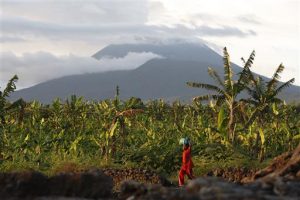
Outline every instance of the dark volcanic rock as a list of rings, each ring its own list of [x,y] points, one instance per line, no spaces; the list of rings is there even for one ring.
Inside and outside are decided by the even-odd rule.
[[[122,200],[128,199],[133,200],[162,200],[166,199],[169,200],[181,200],[188,199],[189,194],[184,191],[177,188],[171,187],[164,187],[160,185],[147,185],[133,181],[127,181],[122,183],[121,188],[120,194],[119,198]]]
[[[91,198],[108,197],[111,195],[111,191],[113,187],[113,183],[111,178],[105,175],[102,171],[98,170],[94,170],[92,171],[86,172],[75,174],[77,173],[64,173],[54,176],[49,179],[49,191],[51,195],[60,196],[82,197]]]
[[[45,196],[77,197],[91,198],[110,197],[112,192],[113,184],[112,179],[99,170],[92,171],[81,173],[62,173],[49,178],[38,172],[34,172],[4,173],[0,173],[0,199],[5,199],[14,197],[19,198],[29,198]]]
[[[237,183],[243,182],[241,181],[246,178],[251,177],[255,174],[257,170],[253,169],[249,169],[241,167],[237,168],[236,168],[228,167],[230,168],[222,169],[218,168],[211,171],[204,175],[207,176],[220,177],[226,180]]]
[[[284,199],[297,200],[299,196],[299,182],[294,182],[282,183],[280,179],[270,185],[263,182],[254,182],[250,184],[244,185],[228,182],[223,179],[216,177],[206,177],[193,180],[184,188],[168,188],[156,185],[157,186],[148,186],[134,182],[126,182],[122,184],[121,189],[120,199],[142,200],[143,199],[148,200],[152,199],[163,200],[213,200],[217,199],[222,200],[255,200],[259,199],[264,200],[275,200]]]
[[[120,193],[121,194],[120,198],[122,199],[126,199],[133,195],[137,196],[141,196],[147,193],[147,189],[146,186],[140,183],[130,180],[132,181],[125,181],[125,182],[121,184]]]
[[[106,168],[108,169],[103,169],[103,172],[107,175],[113,178],[114,186],[115,191],[119,191],[122,182],[132,180],[140,183],[155,184],[159,184],[163,186],[172,186],[172,185],[167,179],[160,175],[150,170],[144,169],[135,168],[123,169],[118,169]]]
[[[11,196],[18,197],[23,197],[42,196],[47,194],[47,177],[40,173],[36,172],[26,171],[28,172],[14,173],[0,173],[0,198],[6,198]]]

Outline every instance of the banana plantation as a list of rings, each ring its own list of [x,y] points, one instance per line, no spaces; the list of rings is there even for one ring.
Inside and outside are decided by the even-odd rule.
[[[244,60],[244,65],[240,73],[233,72],[227,50],[224,48],[224,75],[220,75],[210,67],[208,73],[215,81],[217,85],[190,82],[184,83],[189,87],[201,88],[209,91],[208,95],[196,97],[189,103],[176,102],[169,102],[162,100],[143,101],[135,96],[125,101],[119,98],[119,90],[117,86],[115,98],[98,101],[89,101],[81,97],[71,96],[66,100],[54,99],[52,103],[46,105],[36,101],[26,102],[21,99],[12,103],[8,100],[9,96],[16,88],[17,76],[13,77],[8,83],[6,87],[1,87],[0,100],[0,171],[6,171],[24,168],[30,168],[42,171],[46,171],[61,163],[70,161],[92,166],[133,166],[151,169],[161,173],[170,174],[177,171],[180,167],[182,147],[178,144],[181,137],[189,137],[192,142],[193,152],[193,157],[196,167],[200,169],[208,162],[230,163],[241,158],[247,162],[263,162],[286,151],[294,149],[300,142],[300,105],[286,103],[277,96],[280,92],[293,83],[294,78],[284,83],[279,82],[279,75],[284,69],[283,65],[279,66],[270,81],[258,76],[251,72],[251,66],[255,56],[255,51],[251,54],[248,60]]]

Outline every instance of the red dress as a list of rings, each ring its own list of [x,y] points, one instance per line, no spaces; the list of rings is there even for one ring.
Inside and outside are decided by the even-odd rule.
[[[187,175],[189,179],[193,179],[194,178],[192,168],[194,167],[193,164],[191,157],[191,147],[189,147],[183,151],[182,158],[182,166],[179,173],[179,186],[183,186],[184,184],[184,177],[185,173]]]

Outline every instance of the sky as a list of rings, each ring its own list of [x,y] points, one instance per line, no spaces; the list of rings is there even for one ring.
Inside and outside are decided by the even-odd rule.
[[[252,71],[270,77],[281,62],[286,68],[282,74],[281,81],[286,81],[292,78],[296,78],[295,84],[300,85],[300,0],[165,0],[12,0],[0,0],[0,86],[3,87],[7,80],[15,74],[19,76],[18,88],[28,87],[41,82],[67,75],[98,72],[102,71],[122,69],[134,69],[148,60],[159,56],[150,52],[138,53],[130,53],[122,58],[108,58],[98,61],[90,56],[110,44],[149,42],[156,40],[167,40],[171,38],[178,38],[189,41],[205,40],[217,53],[222,53],[222,48],[226,46],[234,63],[242,65],[241,57],[248,58],[252,50],[257,51]]]

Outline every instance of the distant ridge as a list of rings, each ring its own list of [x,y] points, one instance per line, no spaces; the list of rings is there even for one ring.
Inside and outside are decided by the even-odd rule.
[[[188,81],[197,81],[207,83],[213,83],[207,72],[207,67],[212,67],[222,75],[223,69],[223,64],[222,57],[211,49],[206,45],[201,43],[176,43],[174,44],[128,44],[110,45],[97,52],[93,57],[99,59],[106,57],[110,57],[117,58],[126,56],[130,52],[150,52],[162,56],[162,59],[153,59],[133,70],[124,70],[87,74],[68,76],[44,82],[29,88],[20,90],[12,94],[11,99],[13,100],[21,97],[28,101],[33,100],[38,100],[44,103],[49,103],[56,98],[66,99],[71,95],[84,96],[86,99],[95,100],[114,98],[115,88],[118,84],[121,91],[121,98],[126,99],[133,96],[138,97],[144,100],[161,98],[170,101],[177,100],[190,101],[192,97],[207,93],[207,91],[199,89],[191,88],[187,87],[185,83]],[[300,87],[292,86],[285,90],[282,97],[288,101],[300,101]],[[233,63],[233,69],[236,74],[242,69]]]
[[[220,55],[210,49],[207,45],[200,43],[175,43],[173,44],[117,44],[109,45],[102,49],[92,56],[98,60],[105,57],[111,57],[118,58],[126,56],[130,52],[134,52],[138,53],[145,52],[151,52],[169,59],[179,60],[198,61],[208,61],[213,62],[219,59]]]

